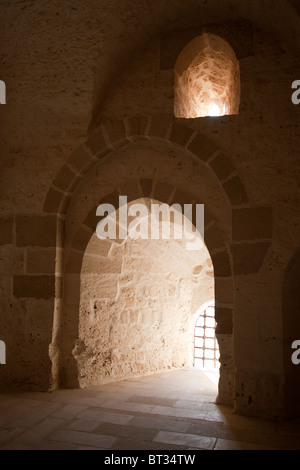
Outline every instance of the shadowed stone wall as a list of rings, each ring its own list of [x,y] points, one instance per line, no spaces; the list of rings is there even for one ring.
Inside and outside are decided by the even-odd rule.
[[[290,261],[299,248],[299,108],[291,103],[291,83],[299,78],[298,43],[299,17],[291,2],[247,1],[180,2],[167,3],[135,2],[120,4],[116,16],[116,2],[94,2],[78,7],[78,2],[62,4],[60,8],[53,2],[15,2],[0,6],[4,35],[1,53],[1,78],[7,84],[7,104],[0,109],[1,133],[0,270],[1,340],[6,342],[7,364],[0,368],[2,385],[44,390],[60,385],[77,386],[79,376],[72,352],[78,338],[80,275],[84,253],[97,223],[95,209],[102,199],[114,204],[120,192],[132,198],[153,197],[162,202],[202,202],[206,208],[205,241],[213,263],[220,360],[219,402],[232,404],[238,413],[276,417],[286,415],[286,375],[290,373],[285,362],[290,353],[288,324],[292,309],[286,301],[294,277],[286,276]],[[227,41],[234,51],[240,66],[241,94],[239,115],[218,118],[174,119],[174,63],[182,50],[192,39],[204,33],[215,34]]]

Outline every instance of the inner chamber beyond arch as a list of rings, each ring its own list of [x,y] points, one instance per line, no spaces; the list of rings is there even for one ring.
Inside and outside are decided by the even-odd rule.
[[[179,226],[165,220],[164,225],[160,222],[160,233],[157,239],[151,238],[153,219],[149,214],[146,221],[138,222],[139,226],[124,239],[99,239],[96,234],[92,235],[84,254],[80,278],[80,304],[78,334],[73,354],[77,361],[80,387],[95,384],[108,380],[122,379],[138,375],[147,375],[175,368],[191,367],[193,363],[192,348],[193,344],[192,329],[195,313],[203,303],[214,297],[214,276],[212,262],[208,251],[203,242],[191,250],[191,243],[187,233],[179,234]],[[127,210],[134,207],[158,205],[158,201],[147,199],[140,199],[127,205]],[[142,224],[149,233],[140,233]],[[171,229],[168,233],[167,226]]]

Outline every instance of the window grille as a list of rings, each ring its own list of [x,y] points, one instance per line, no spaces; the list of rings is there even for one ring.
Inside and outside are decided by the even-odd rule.
[[[219,367],[219,349],[217,339],[215,333],[216,324],[214,316],[215,314],[215,310],[213,305],[209,305],[200,312],[195,325],[194,338],[194,367],[216,368]]]

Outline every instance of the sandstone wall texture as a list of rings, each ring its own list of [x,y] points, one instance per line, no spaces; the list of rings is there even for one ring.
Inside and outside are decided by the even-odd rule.
[[[74,353],[79,364],[80,386],[97,383],[104,380],[125,378],[134,375],[152,374],[160,370],[184,367],[193,366],[194,323],[198,311],[203,304],[214,298],[213,270],[209,254],[205,246],[201,252],[187,251],[183,240],[139,240],[129,239],[120,243],[112,243],[108,255],[104,256],[100,246],[103,242],[94,235],[88,245],[82,263],[79,327],[79,336]]]
[[[299,59],[299,10],[295,2],[284,0],[213,0],[206,2],[173,0],[164,2],[106,0],[87,2],[35,1],[2,2],[0,6],[2,38],[0,53],[0,79],[6,82],[7,104],[0,106],[1,197],[0,202],[0,339],[6,343],[7,364],[0,366],[1,386],[46,390],[60,386],[83,386],[105,376],[110,366],[93,365],[95,352],[101,354],[114,344],[113,376],[117,377],[151,372],[171,365],[171,357],[176,356],[175,367],[186,364],[182,347],[185,332],[178,344],[178,353],[157,348],[158,365],[153,365],[150,345],[159,338],[161,345],[171,342],[167,329],[170,317],[179,325],[183,318],[179,313],[182,304],[193,315],[197,303],[189,310],[194,294],[201,291],[201,281],[193,282],[193,260],[183,260],[184,276],[176,272],[176,261],[169,281],[158,270],[159,265],[153,264],[146,280],[139,261],[137,244],[128,241],[111,252],[104,242],[94,258],[88,250],[97,225],[96,206],[103,201],[117,205],[119,195],[128,195],[129,202],[148,197],[166,203],[205,203],[205,241],[214,273],[213,284],[216,306],[217,335],[220,347],[220,376],[218,402],[232,405],[237,413],[275,417],[299,415],[299,368],[290,362],[292,340],[300,339],[300,327],[295,312],[299,303],[297,283],[300,226],[299,119],[300,107],[291,102],[291,84],[300,77]],[[183,49],[193,40],[203,34],[216,35],[230,45],[238,62],[240,82],[240,100],[238,113],[220,117],[179,118],[174,116],[175,64]],[[153,337],[137,371],[137,359],[127,361],[131,327],[140,328],[141,335],[133,338],[141,343],[147,329],[153,330],[152,314],[162,317],[159,332]],[[103,314],[112,328],[115,343],[110,343],[95,320],[105,304]],[[150,300],[157,284],[163,286],[161,310],[153,309]],[[126,297],[117,294],[128,282],[134,284],[130,297],[134,305],[123,308]],[[144,262],[156,259],[157,246],[148,244]],[[165,257],[175,250],[182,261],[185,255],[170,243],[163,251]],[[166,312],[168,287],[174,289],[173,308]],[[100,289],[112,284],[117,291],[105,298]],[[181,297],[180,278],[185,279],[189,299]],[[127,345],[119,345],[117,331],[126,332]],[[138,296],[145,286],[150,286],[149,301]],[[112,258],[117,272],[105,272]],[[163,364],[159,361],[169,354],[169,359]],[[98,296],[93,298],[93,284]]]
[[[174,67],[174,113],[176,117],[191,118],[210,116],[218,116],[238,114],[240,99],[240,78],[239,65],[234,52],[228,43],[218,36],[205,33],[190,41],[187,45],[180,53]]]

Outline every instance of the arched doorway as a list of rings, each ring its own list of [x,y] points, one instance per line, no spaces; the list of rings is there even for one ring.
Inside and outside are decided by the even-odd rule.
[[[78,352],[76,342],[78,337],[80,294],[80,275],[84,253],[97,225],[96,211],[99,204],[105,202],[117,206],[119,195],[128,195],[128,202],[144,197],[151,197],[166,204],[205,204],[205,243],[210,255],[214,271],[214,280],[218,321],[218,340],[220,345],[221,361],[218,402],[233,405],[233,374],[232,323],[228,317],[232,315],[233,283],[230,248],[230,224],[226,223],[231,217],[232,212],[230,202],[214,168],[202,162],[193,152],[200,152],[203,156],[215,151],[215,147],[204,138],[196,133],[189,145],[188,151],[177,144],[170,144],[170,139],[177,139],[178,134],[176,124],[171,132],[165,127],[169,137],[165,139],[148,137],[140,139],[135,135],[146,121],[137,119],[132,129],[133,135],[130,142],[118,133],[115,138],[116,142],[109,151],[107,147],[102,148],[103,138],[96,133],[88,142],[89,147],[93,149],[93,156],[76,185],[72,184],[72,200],[65,198],[59,204],[58,210],[62,214],[58,226],[58,246],[64,248],[58,250],[56,274],[57,280],[57,292],[52,341],[50,349],[52,364],[52,374],[53,386],[78,387],[78,368],[74,353]],[[70,159],[70,166],[82,164],[87,154],[79,149]],[[162,131],[163,122],[151,116],[150,134]],[[111,140],[113,131],[121,128],[116,124],[110,124],[108,128]],[[54,188],[45,202],[45,208],[49,207]],[[226,359],[222,362],[222,350]],[[186,137],[192,133],[187,129]],[[214,208],[214,215],[210,211],[210,207]],[[199,301],[196,308],[203,303]],[[238,176],[233,176],[235,182]],[[70,188],[70,181],[66,186]]]
[[[115,211],[102,219],[111,230],[104,233],[105,239],[99,239],[96,232],[92,236],[84,253],[80,277],[80,300],[78,330],[78,336],[73,354],[77,364],[79,385],[84,386],[136,376],[152,374],[166,370],[190,367],[192,362],[190,329],[199,306],[206,300],[214,296],[214,278],[212,262],[209,253],[202,240],[199,233],[193,232],[194,227],[186,227],[186,217],[181,215],[175,224],[171,217],[161,220],[166,205],[147,197],[133,201],[121,209],[129,214],[146,209],[144,217],[139,216],[136,222],[131,216],[126,238],[122,239],[119,235],[124,226],[120,229],[120,211]],[[109,235],[117,234],[116,238],[110,240]],[[198,243],[192,244],[193,237]],[[153,230],[155,222],[157,230]],[[118,227],[114,231],[115,223]]]

